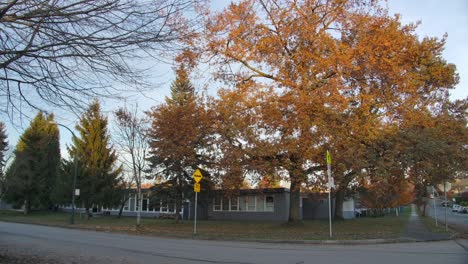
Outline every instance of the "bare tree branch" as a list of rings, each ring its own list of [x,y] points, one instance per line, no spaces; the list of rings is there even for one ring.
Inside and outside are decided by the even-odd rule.
[[[180,51],[195,34],[194,26],[198,18],[195,10],[205,0],[143,0],[139,1],[127,0],[37,0],[33,1],[20,0],[16,1],[1,1],[0,6],[0,70],[0,100],[2,107],[0,111],[10,116],[24,113],[21,104],[25,103],[31,107],[40,108],[45,104],[58,107],[72,109],[81,108],[83,103],[94,97],[116,97],[119,91],[112,84],[124,83],[126,88],[133,84],[132,89],[137,90],[145,83],[144,76],[141,66],[142,60],[168,58]],[[138,64],[140,68],[134,66]]]

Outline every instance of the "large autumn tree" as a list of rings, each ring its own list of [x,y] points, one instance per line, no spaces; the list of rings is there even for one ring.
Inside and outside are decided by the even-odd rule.
[[[52,193],[55,187],[56,179],[59,172],[60,158],[59,131],[56,124],[53,123],[53,115],[45,115],[40,111],[31,122],[30,126],[24,132],[21,136],[15,151],[15,157],[11,165],[7,171],[7,187],[8,191],[6,195],[7,200],[18,206],[23,205],[25,215],[32,209],[40,209],[49,208],[54,205]]]
[[[196,95],[194,86],[191,84],[187,70],[184,66],[180,66],[177,70],[176,77],[171,86],[171,93],[170,97],[166,97],[165,103],[152,108],[148,115],[151,121],[151,127],[148,132],[148,136],[150,149],[149,154],[149,164],[155,176],[166,180],[172,182],[174,197],[175,195],[176,218],[178,221],[181,208],[182,194],[187,187],[192,183],[192,174],[198,168],[207,164],[208,160],[208,144],[210,132],[210,122],[208,114],[200,98]]]
[[[415,32],[416,24],[402,25],[399,16],[389,16],[386,9],[381,6],[379,1],[315,0],[297,1],[245,0],[230,4],[228,8],[211,16],[206,23],[206,53],[214,64],[219,65],[216,76],[235,85],[222,92],[220,103],[242,111],[237,121],[226,124],[239,138],[233,145],[241,145],[249,151],[249,155],[261,167],[268,163],[278,174],[285,174],[291,185],[290,221],[300,220],[299,194],[301,186],[309,179],[317,179],[318,184],[324,182],[325,149],[330,149],[334,161],[332,165],[336,186],[336,216],[341,217],[343,196],[348,187],[368,164],[365,158],[366,149],[385,126],[390,124],[398,126],[400,121],[415,112],[438,107],[439,102],[448,96],[447,89],[452,88],[457,82],[454,65],[448,63],[440,56],[446,39],[428,38],[419,39]],[[231,98],[247,98],[237,102]]]
[[[77,187],[80,191],[79,200],[83,203],[87,213],[90,213],[89,209],[93,206],[112,206],[118,203],[118,199],[117,188],[121,171],[121,167],[116,164],[117,158],[116,153],[110,142],[110,136],[107,127],[108,123],[107,118],[101,112],[100,105],[97,100],[90,104],[88,110],[81,115],[79,123],[76,127],[79,133],[79,137],[73,137],[73,145],[69,147],[70,156],[78,162],[79,172],[77,180]]]

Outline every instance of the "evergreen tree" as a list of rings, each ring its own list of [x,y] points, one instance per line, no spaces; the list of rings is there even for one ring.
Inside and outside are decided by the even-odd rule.
[[[94,101],[82,116],[76,128],[78,130],[80,138],[73,138],[73,144],[69,150],[72,158],[77,158],[79,175],[78,173],[77,187],[80,191],[79,200],[83,203],[88,214],[90,213],[89,209],[93,206],[112,206],[116,204],[115,191],[118,186],[118,179],[121,172],[121,167],[117,167],[116,163],[117,159],[116,152],[110,144],[110,138],[107,128],[108,123],[107,118],[101,114],[99,101]]]
[[[190,82],[188,73],[182,65],[176,72],[176,78],[171,87],[171,97],[166,98],[166,103],[153,108],[149,114],[151,121],[151,127],[148,133],[150,147],[149,156],[150,167],[156,175],[156,177],[164,178],[174,189],[170,191],[171,195],[175,199],[176,215],[176,220],[178,220],[184,191],[192,182],[192,175],[195,169],[207,163],[206,148],[208,144],[209,126],[210,121],[206,110],[197,103],[197,99],[194,88]]]
[[[22,134],[15,151],[15,159],[7,172],[7,187],[8,191],[6,195],[7,200],[18,206],[24,205],[24,213],[26,214],[32,209],[41,209],[53,207],[53,202],[51,194],[54,189],[59,167],[60,158],[59,139],[59,131],[56,124],[53,123],[53,115],[44,115],[41,111],[31,123],[29,128]]]
[[[5,156],[6,150],[7,152],[8,146],[7,137],[5,129],[5,124],[1,122],[0,123],[0,201],[5,191],[5,175],[4,171],[6,159]]]

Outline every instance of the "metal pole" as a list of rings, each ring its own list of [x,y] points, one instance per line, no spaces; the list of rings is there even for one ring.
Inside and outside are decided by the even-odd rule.
[[[332,215],[331,210],[332,212],[331,201],[331,164],[329,163],[327,164],[328,176],[328,180],[329,178],[328,185],[328,195],[329,213],[329,237],[332,238]]]
[[[72,210],[71,219],[70,223],[73,224],[75,223],[75,218],[74,220],[75,212],[75,198],[76,192],[75,194],[76,189],[76,185],[77,171],[77,160],[75,155],[74,160],[74,173],[73,182],[72,199]]]
[[[75,213],[75,197],[77,174],[77,159],[75,154],[74,161],[74,173],[73,178],[72,201],[72,212],[71,216],[70,223],[73,224],[75,223],[74,219]],[[58,126],[64,127],[66,129],[71,133],[72,137],[77,138],[73,131],[67,126],[56,122],[50,122],[48,123],[55,124]]]
[[[196,235],[197,233],[197,197],[198,192],[195,192],[195,205],[194,220],[194,229],[193,234]]]
[[[446,183],[444,180],[444,193],[445,199],[444,204],[446,205],[445,208],[445,229],[446,233],[448,231],[447,216],[447,209],[448,205],[447,200]]]
[[[434,213],[435,223],[437,227],[438,225],[437,212],[436,208],[435,195],[435,188],[436,187],[432,186],[433,194],[433,201]]]

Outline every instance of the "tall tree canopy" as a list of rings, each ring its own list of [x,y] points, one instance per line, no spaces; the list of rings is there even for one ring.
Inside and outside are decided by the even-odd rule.
[[[180,213],[182,197],[182,194],[187,185],[192,182],[191,177],[194,171],[199,167],[207,164],[208,160],[207,145],[210,133],[210,122],[208,114],[201,102],[200,98],[196,96],[194,87],[190,82],[188,73],[184,66],[180,66],[176,73],[176,77],[171,86],[171,96],[166,98],[166,103],[155,107],[148,114],[151,121],[151,127],[148,132],[149,143],[150,147],[149,158],[150,166],[155,175],[163,178],[174,183],[173,185],[176,198],[176,211]],[[176,218],[180,215],[177,213]]]
[[[88,213],[91,206],[112,206],[118,203],[118,196],[116,192],[118,185],[118,179],[122,169],[116,164],[117,158],[115,151],[110,143],[110,138],[107,128],[108,122],[106,117],[101,114],[100,105],[97,100],[90,104],[86,112],[84,112],[76,128],[79,133],[79,137],[73,137],[73,144],[69,149],[72,159],[76,158],[79,165],[79,172],[77,183],[77,188],[81,190],[79,198]]]
[[[12,163],[7,172],[7,200],[19,206],[24,205],[24,211],[26,215],[31,209],[41,209],[51,207],[54,203],[52,193],[55,187],[56,179],[59,172],[60,157],[59,132],[57,125],[53,123],[53,115],[44,115],[41,111],[32,121],[30,125],[21,136],[15,151],[15,158]]]
[[[230,122],[226,124],[238,139],[231,141],[249,151],[251,159],[259,161],[260,167],[269,164],[278,172],[285,175],[291,184],[290,222],[300,220],[299,194],[300,188],[307,180],[312,179],[319,183],[325,182],[323,170],[325,161],[325,150],[330,148],[334,162],[332,166],[335,179],[337,204],[335,214],[340,218],[344,193],[350,184],[367,165],[365,159],[366,148],[387,125],[399,126],[402,120],[419,111],[433,111],[447,98],[448,92],[458,81],[454,65],[447,63],[441,55],[446,40],[426,37],[420,40],[415,32],[416,24],[402,25],[399,16],[390,16],[378,1],[314,0],[298,1],[244,0],[232,4],[226,9],[210,17],[206,23],[207,30],[205,36],[206,53],[219,68],[215,76],[236,84],[233,89],[222,91],[220,103],[226,105],[226,109],[237,109],[243,111],[232,113],[239,122]],[[229,98],[244,98],[238,101]],[[242,128],[231,128],[238,124]]]
[[[451,103],[449,102],[443,106],[440,112],[434,115],[427,113],[415,116],[413,120],[407,120],[398,134],[400,158],[398,159],[415,187],[416,202],[421,206],[425,203],[426,190],[428,185],[435,186],[447,181],[452,181],[456,178],[466,178],[468,169],[468,154],[466,142],[468,142],[467,113],[467,100],[462,100]]]
[[[194,34],[194,26],[197,19],[196,9],[203,0],[146,0],[142,1],[124,0],[60,0],[56,1],[42,0],[29,1],[23,0],[12,0],[0,2],[0,98],[1,112],[11,115],[27,113],[26,106],[39,108],[45,104],[72,109],[83,109],[90,98],[101,96],[117,96],[117,91],[111,84],[115,82],[124,82],[127,86],[135,84],[134,89],[143,83],[143,67],[137,67],[135,61],[151,57],[162,60],[181,48]]]

